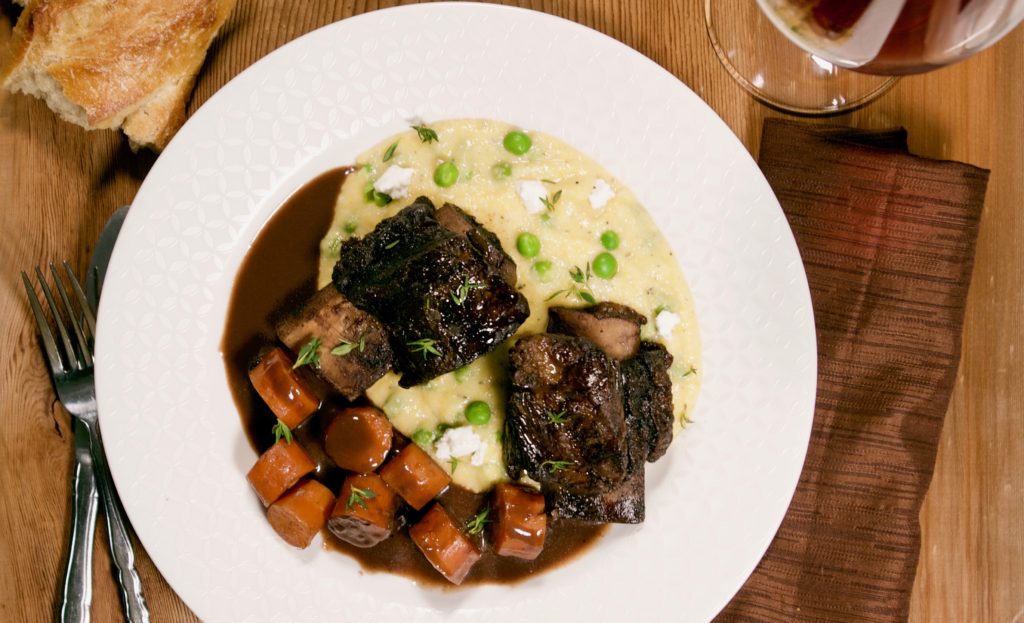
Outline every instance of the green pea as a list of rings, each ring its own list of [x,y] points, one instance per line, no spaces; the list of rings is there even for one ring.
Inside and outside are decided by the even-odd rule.
[[[474,425],[483,425],[489,422],[491,415],[491,410],[487,402],[478,400],[469,403],[465,409],[465,416],[468,422]]]
[[[458,168],[451,162],[445,162],[436,167],[433,178],[436,184],[441,187],[446,188],[453,185],[458,181],[459,175]]]
[[[491,168],[492,176],[496,179],[502,179],[511,176],[512,172],[512,165],[506,162],[498,162]]]
[[[519,131],[511,131],[504,137],[503,144],[506,150],[516,155],[523,155],[531,149],[532,145],[532,140],[526,133]]]
[[[434,439],[434,435],[433,431],[423,429],[419,429],[412,435],[412,439],[417,445],[426,446],[430,444]]]
[[[610,251],[617,249],[619,247],[620,241],[619,235],[614,230],[607,230],[601,234],[600,239],[602,246],[606,249]]]
[[[592,263],[592,267],[594,274],[603,279],[611,279],[617,272],[617,261],[611,253],[606,252],[602,252],[595,257]]]
[[[523,232],[518,235],[516,245],[519,252],[523,257],[528,258],[536,257],[539,253],[541,245],[539,239],[534,234],[527,232]]]
[[[535,271],[542,282],[546,282],[550,280],[550,272],[553,266],[551,261],[546,260],[541,260],[533,263],[532,269]]]
[[[453,372],[455,380],[460,383],[464,381],[468,376],[470,372],[470,367],[468,364],[457,369]]]

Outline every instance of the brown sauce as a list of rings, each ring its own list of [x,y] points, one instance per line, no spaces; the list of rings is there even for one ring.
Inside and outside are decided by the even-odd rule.
[[[248,368],[261,352],[277,342],[272,325],[283,314],[290,312],[315,292],[320,242],[330,225],[338,192],[350,169],[342,168],[324,173],[295,192],[262,228],[240,266],[229,303],[221,347],[229,385],[249,440],[255,451],[262,454],[274,441],[272,429],[276,419],[252,387],[248,378]],[[607,526],[550,517],[543,551],[534,562],[499,556],[489,549],[486,529],[482,535],[471,536],[484,553],[462,584],[507,583],[522,580],[565,563],[589,548],[604,532]],[[356,560],[365,571],[397,573],[428,585],[452,587],[423,557],[403,528],[376,547],[361,549],[339,540],[325,529],[322,534],[329,549],[343,552]],[[332,409],[325,407],[294,431],[296,439],[318,464],[316,478],[337,493],[346,474],[333,464],[321,447],[326,414]],[[478,494],[454,485],[438,498],[456,521],[464,525],[489,503],[489,494]],[[324,384],[311,379],[327,404],[347,404],[340,396],[332,395]],[[422,515],[406,507],[399,519],[411,525]],[[396,432],[393,453],[409,442]]]

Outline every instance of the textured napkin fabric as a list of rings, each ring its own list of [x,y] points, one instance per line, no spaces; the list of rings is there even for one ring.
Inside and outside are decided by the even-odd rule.
[[[905,131],[866,132],[770,120],[765,123],[759,164],[785,211],[800,250],[811,289],[819,350],[817,399],[809,450],[794,498],[777,535],[757,569],[717,620],[723,622],[906,621],[920,546],[919,511],[932,474],[939,437],[958,366],[964,309],[988,172],[969,165],[920,158],[907,153]]]

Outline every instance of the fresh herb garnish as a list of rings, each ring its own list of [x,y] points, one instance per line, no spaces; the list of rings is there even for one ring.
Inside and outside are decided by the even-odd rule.
[[[437,133],[432,129],[425,126],[419,126],[413,125],[412,127],[417,133],[421,141],[427,143],[433,142],[439,140]]]
[[[467,299],[470,291],[474,289],[485,289],[486,285],[471,282],[468,277],[464,277],[463,283],[458,287],[456,292],[452,294],[452,300],[459,306],[463,305]]]
[[[555,184],[556,182],[552,180],[548,179],[545,178],[540,180],[541,182],[551,184]]]
[[[697,373],[697,369],[691,364],[690,364],[687,370],[682,374],[681,378],[685,378],[692,375]]]
[[[566,411],[562,410],[564,411],[559,412],[547,411],[546,416],[551,423],[558,424],[564,423],[566,421],[567,417]]]
[[[358,342],[352,342],[347,340],[343,340],[335,347],[330,352],[330,354],[336,356],[347,356],[355,350],[361,352],[365,352],[365,334],[364,336],[360,336]]]
[[[385,152],[382,159],[383,162],[387,162],[394,156],[396,149],[398,145],[398,140],[389,146]]]
[[[319,362],[320,356],[318,350],[322,343],[321,338],[314,337],[304,344],[299,351],[296,361],[292,368],[295,369],[305,365],[312,365],[319,368]]]
[[[282,421],[278,419],[272,430],[275,437],[275,443],[277,443],[283,438],[288,444],[292,443],[292,434],[290,428]]]
[[[476,535],[482,533],[486,524],[491,522],[488,518],[490,507],[486,507],[474,516],[466,525],[467,533],[471,535]]]
[[[400,241],[396,240],[386,245],[384,249],[389,250],[393,248],[398,245]]]
[[[428,354],[440,357],[441,353],[435,346],[436,340],[429,338],[422,338],[417,340],[408,342],[406,344],[412,353],[422,353],[425,360]]]
[[[571,461],[549,460],[541,463],[540,467],[543,469],[547,469],[552,474],[567,468],[575,464],[575,462]]]
[[[694,422],[689,418],[685,409],[685,407],[680,416],[680,425],[683,429],[688,425]]]
[[[453,475],[454,473],[457,468],[459,464],[459,460],[455,457],[450,457],[452,458],[449,460],[450,470]]]
[[[351,494],[346,504],[346,509],[352,509],[354,505],[358,505],[365,509],[369,508],[365,500],[376,498],[376,493],[371,489],[362,489],[353,486],[351,490]]]
[[[347,234],[354,234],[358,228],[358,224],[352,221],[344,223],[344,232]]]
[[[567,298],[574,297],[587,303],[592,304],[596,304],[596,299],[590,291],[589,283],[592,276],[591,264],[587,262],[585,272],[580,267],[576,266],[568,272],[573,282],[569,288],[559,290],[550,295],[545,301],[550,301],[558,297],[563,295]]]
[[[559,190],[552,196],[539,198],[548,211],[553,211],[555,206],[561,198],[562,192],[563,191]]]

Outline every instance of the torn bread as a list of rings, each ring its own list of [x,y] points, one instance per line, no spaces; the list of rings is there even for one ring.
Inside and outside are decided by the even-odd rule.
[[[209,45],[236,2],[232,0],[30,0],[18,19],[7,58],[0,68],[0,82],[13,93],[19,91],[42,98],[60,117],[89,129],[123,129],[134,149],[145,147],[160,151],[185,120],[185,106]]]

